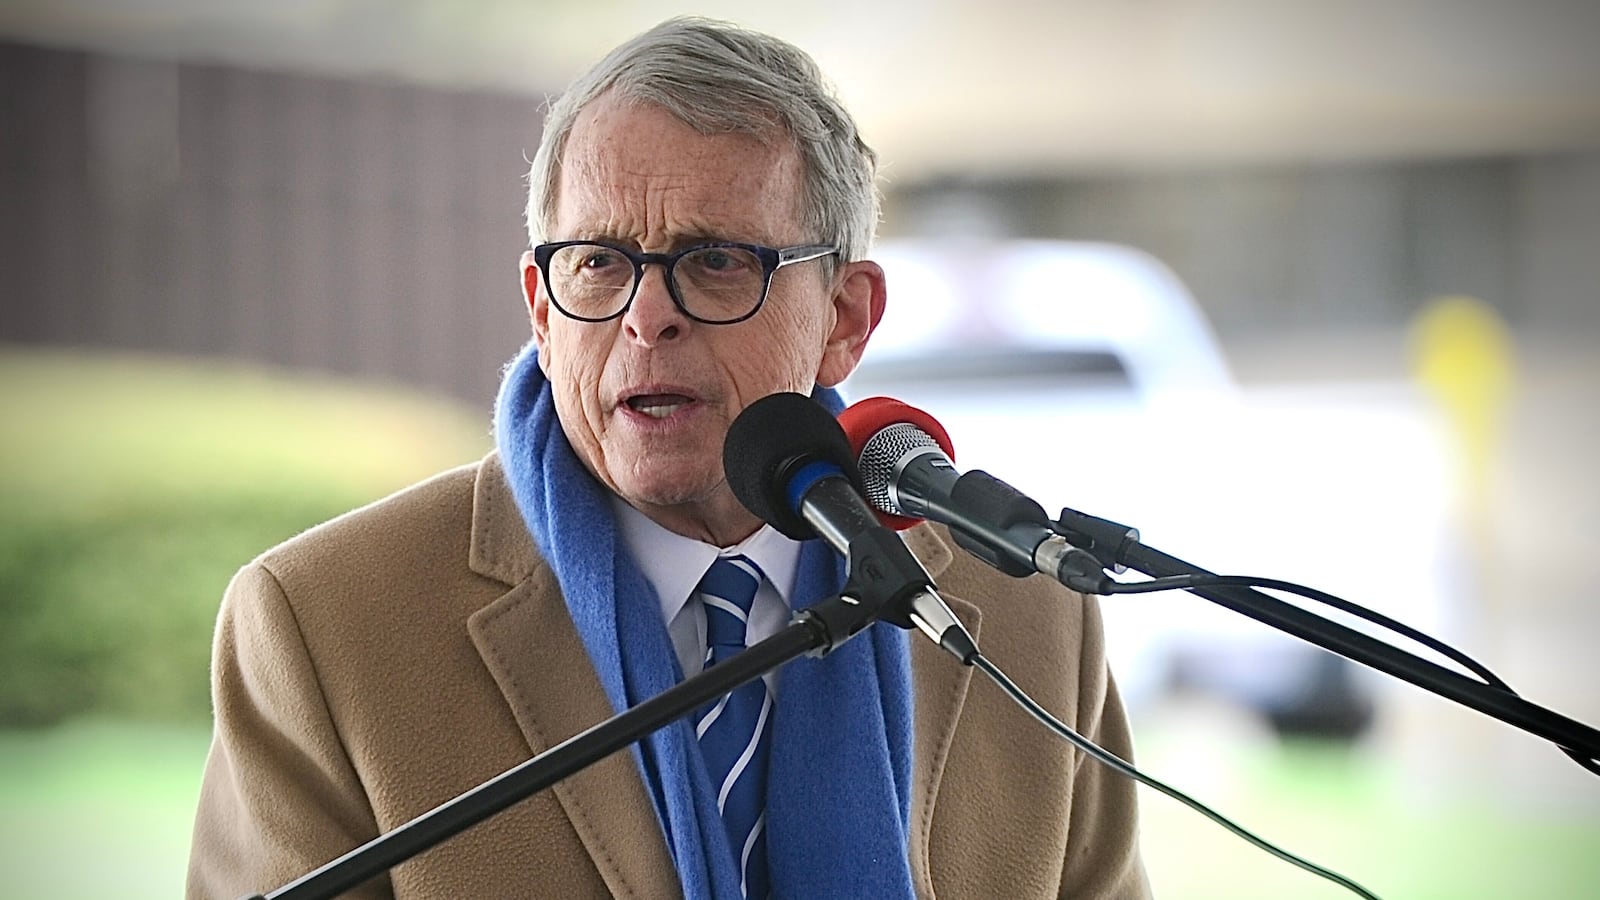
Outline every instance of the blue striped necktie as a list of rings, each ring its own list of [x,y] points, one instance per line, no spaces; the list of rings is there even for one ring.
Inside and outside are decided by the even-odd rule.
[[[767,781],[767,761],[771,742],[773,699],[763,678],[745,684],[696,714],[696,730],[718,803],[741,874],[741,885],[745,898],[766,898],[769,893],[764,806]],[[764,577],[760,569],[744,555],[715,559],[696,589],[705,607],[707,627],[707,652],[704,665],[707,669],[745,649],[748,618],[758,586]]]

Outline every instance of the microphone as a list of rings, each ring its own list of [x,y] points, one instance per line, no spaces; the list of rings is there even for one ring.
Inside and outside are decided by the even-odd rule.
[[[818,535],[847,559],[849,579],[845,590],[882,605],[891,614],[883,617],[905,628],[916,627],[967,665],[979,654],[972,637],[934,590],[931,578],[897,535],[881,524],[856,487],[859,477],[850,444],[837,420],[815,401],[797,393],[777,393],[758,400],[743,411],[731,425],[724,446],[723,460],[727,481],[740,504],[787,536],[800,541]]]
[[[1072,588],[1087,593],[1104,593],[1105,576],[1100,561],[1059,534],[1040,505],[1005,482],[979,469],[963,474],[953,464],[950,438],[941,425],[926,412],[889,397],[870,397],[849,407],[838,418],[856,455],[866,498],[893,522],[922,517],[948,525],[958,546],[1012,577],[1024,577],[1039,572],[1053,577]],[[1130,528],[1123,537],[1137,540],[1137,532]]]

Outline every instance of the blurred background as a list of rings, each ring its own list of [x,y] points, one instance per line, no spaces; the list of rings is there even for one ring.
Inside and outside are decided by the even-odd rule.
[[[1137,525],[1149,545],[1215,570],[1293,579],[1374,608],[1458,645],[1540,705],[1597,724],[1600,485],[1591,471],[1600,435],[1600,5],[1583,0],[1284,3],[1271,0],[846,4],[292,0],[12,0],[0,6],[0,862],[11,897],[173,896],[180,892],[209,714],[205,677],[211,626],[224,584],[238,565],[303,528],[485,451],[497,374],[528,333],[516,278],[526,161],[537,144],[544,101],[612,46],[674,12],[726,18],[788,38],[816,56],[882,157],[891,313],[849,393],[902,395],[945,422],[963,468],[984,467],[1040,500]],[[1132,711],[1141,766],[1279,843],[1388,897],[1589,897],[1600,888],[1600,784],[1541,741],[1415,688],[1360,669],[1189,595],[1106,599],[1109,642]],[[1165,797],[1144,793],[1144,851],[1161,897],[1336,897],[1344,892],[1265,855]]]

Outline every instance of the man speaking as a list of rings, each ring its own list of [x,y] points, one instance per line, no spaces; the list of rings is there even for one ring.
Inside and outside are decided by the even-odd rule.
[[[868,257],[878,214],[874,157],[806,54],[775,38],[704,20],[672,19],[613,50],[552,106],[530,175],[527,216],[533,246],[520,261],[533,338],[508,369],[496,404],[496,452],[308,532],[260,557],[237,574],[222,603],[214,651],[215,734],[200,798],[189,877],[189,896],[220,899],[271,890],[779,630],[794,611],[839,591],[844,565],[821,540],[793,542],[737,502],[723,477],[722,448],[730,423],[751,403],[774,392],[809,392],[831,410],[886,307],[885,275]],[[1134,786],[1061,742],[940,650],[881,623],[822,659],[801,659],[374,879],[349,895],[374,898],[1141,897],[1149,893],[1137,849]],[[952,608],[994,658],[1056,715],[1119,755],[1131,754],[1127,723],[1107,670],[1096,604],[1039,577],[1017,582],[956,551],[945,531],[922,524],[904,535]]]

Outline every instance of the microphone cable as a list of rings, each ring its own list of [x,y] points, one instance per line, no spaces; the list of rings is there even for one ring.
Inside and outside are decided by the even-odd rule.
[[[1054,716],[1018,686],[997,666],[980,652],[973,657],[971,662],[1026,711],[1053,732],[1100,763],[1120,774],[1176,800],[1205,816],[1237,836],[1271,855],[1336,884],[1367,900],[1382,900],[1378,896],[1349,878],[1285,850],[1257,835],[1189,795],[1146,774],[1076,731]]]
[[[1260,588],[1294,594],[1341,611],[1402,636],[1447,658],[1476,676],[1484,685],[1517,697],[1521,696],[1506,682],[1483,665],[1461,651],[1430,635],[1368,608],[1320,590],[1291,582],[1270,578],[1205,574],[1187,574],[1124,582],[1105,576],[1100,583],[1098,592],[1106,595],[1133,594],[1212,587],[1237,587]],[[1570,748],[1557,746],[1561,751],[1581,767],[1593,774],[1600,775],[1600,763]]]

